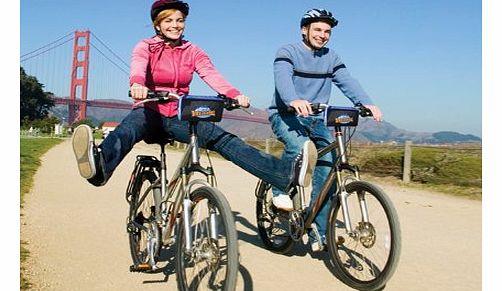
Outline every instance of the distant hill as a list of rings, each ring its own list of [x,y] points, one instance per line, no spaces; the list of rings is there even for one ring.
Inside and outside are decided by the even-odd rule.
[[[413,132],[398,128],[390,123],[385,121],[378,123],[368,118],[360,119],[359,125],[353,137],[353,141],[377,143],[383,142],[387,143],[392,142],[402,143],[407,140],[411,140],[414,144],[447,144],[470,143],[482,143],[481,138],[468,134],[462,134],[457,132],[445,131],[432,133],[424,132]],[[243,138],[252,139],[263,139],[275,137],[268,124],[228,119],[224,119],[218,124],[226,130],[235,134]],[[113,121],[120,122],[127,114],[130,110],[113,110],[102,108],[88,107],[88,117],[97,125],[105,121]],[[268,115],[265,110],[251,107],[250,111],[254,113],[253,118],[259,118],[267,121]],[[67,107],[59,105],[54,108],[52,112],[57,116],[61,118],[67,116]],[[245,117],[251,117],[241,110],[235,110],[227,114]],[[117,100],[104,100],[104,101],[124,103],[129,103],[129,102]]]

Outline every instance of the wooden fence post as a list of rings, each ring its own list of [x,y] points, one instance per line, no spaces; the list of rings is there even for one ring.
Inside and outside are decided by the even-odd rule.
[[[402,179],[404,183],[408,183],[410,182],[411,164],[411,159],[412,153],[411,146],[412,142],[408,140],[406,141],[405,142],[404,156],[403,165],[403,174]]]

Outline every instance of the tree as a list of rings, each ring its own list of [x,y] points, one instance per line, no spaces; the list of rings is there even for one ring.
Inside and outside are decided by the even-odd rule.
[[[38,119],[33,121],[30,125],[36,128],[40,129],[41,132],[49,134],[49,133],[53,132],[55,125],[60,123],[60,121],[57,117],[53,116],[49,116],[42,119]]]
[[[55,105],[53,100],[49,98],[53,94],[49,92],[45,92],[43,89],[44,85],[40,84],[34,76],[27,75],[21,66],[20,71],[20,120],[22,125],[24,120],[24,122],[29,122],[47,117],[51,108]]]

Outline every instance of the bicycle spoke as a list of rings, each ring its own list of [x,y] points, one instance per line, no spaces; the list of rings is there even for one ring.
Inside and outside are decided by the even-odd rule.
[[[217,195],[213,193],[207,197],[193,200],[194,205],[191,209],[191,223],[190,228],[192,235],[192,247],[189,253],[185,255],[183,259],[178,262],[178,276],[188,287],[182,286],[181,289],[196,290],[220,290],[225,288],[226,284],[235,284],[236,277],[228,279],[230,268],[235,268],[235,272],[230,273],[236,276],[238,264],[236,248],[232,248],[232,257],[229,257],[229,253],[230,241],[236,245],[236,233],[229,237],[228,228],[234,225],[234,223],[224,222],[223,214],[221,212],[221,205],[215,204],[211,195]],[[181,231],[181,245],[186,245],[184,233]],[[202,194],[207,194],[211,192],[201,191]],[[211,233],[216,230],[218,233]]]
[[[348,185],[347,190],[350,194],[347,199],[348,212],[350,216],[351,233],[347,233],[346,227],[349,223],[345,221],[339,202],[331,211],[335,224],[329,232],[329,243],[335,268],[342,274],[341,280],[353,288],[369,289],[374,287],[379,288],[383,286],[395,270],[400,249],[399,227],[395,215],[395,211],[389,203],[384,193],[377,188],[366,182],[357,181]],[[363,216],[359,199],[363,198],[366,206],[367,214]],[[369,221],[363,221],[363,217],[367,217]]]

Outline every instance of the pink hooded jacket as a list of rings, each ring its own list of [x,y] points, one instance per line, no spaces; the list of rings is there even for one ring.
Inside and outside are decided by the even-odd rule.
[[[156,36],[155,37],[142,40],[134,48],[132,55],[130,74],[130,85],[137,83],[147,87],[153,91],[167,91],[175,93],[179,95],[185,95],[189,94],[189,88],[194,72],[198,74],[203,81],[219,94],[223,94],[230,98],[235,98],[242,93],[225,80],[221,74],[217,71],[206,53],[200,48],[188,41],[183,40],[181,45],[176,47],[171,47],[164,42],[160,37]],[[147,105],[165,116],[170,117],[177,115],[177,102],[167,102],[169,103]]]

